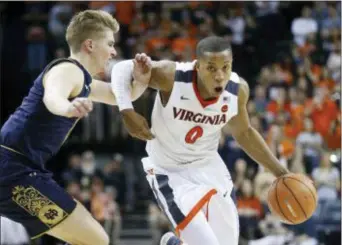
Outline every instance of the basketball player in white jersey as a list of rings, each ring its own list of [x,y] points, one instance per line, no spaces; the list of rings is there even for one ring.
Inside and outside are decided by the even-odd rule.
[[[233,188],[233,183],[227,168],[217,152],[221,130],[227,123],[235,139],[250,157],[267,168],[277,177],[288,173],[271,152],[259,133],[250,125],[246,107],[249,96],[249,88],[247,82],[232,71],[233,54],[229,44],[221,37],[208,37],[199,42],[196,49],[197,61],[181,63],[164,60],[152,63],[151,76],[149,86],[158,90],[152,114],[152,133],[155,138],[147,141],[146,149],[149,156],[142,160],[148,181],[152,189],[160,207],[167,216],[175,229],[176,236],[172,233],[165,234],[162,238],[160,245],[237,245],[239,236],[238,214],[230,194]],[[121,95],[118,105],[124,117],[135,112],[130,102],[129,91],[124,91],[132,79],[131,74],[135,69],[132,64],[142,59],[150,59],[144,55],[137,55],[134,61],[125,61],[118,64],[116,68],[126,75],[119,80],[112,75],[113,90]],[[139,129],[128,126],[128,130],[133,136]]]

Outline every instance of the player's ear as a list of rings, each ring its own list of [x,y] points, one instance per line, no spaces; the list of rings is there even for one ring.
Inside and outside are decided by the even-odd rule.
[[[196,71],[199,71],[199,67],[200,65],[198,59],[195,64],[195,67]]]
[[[94,44],[93,40],[91,39],[86,39],[83,43],[85,49],[87,53],[91,53],[93,52]]]

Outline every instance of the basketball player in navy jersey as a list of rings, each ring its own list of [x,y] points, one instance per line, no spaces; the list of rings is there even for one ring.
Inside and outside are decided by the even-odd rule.
[[[36,79],[32,87],[22,103],[1,128],[0,139],[0,214],[24,225],[32,238],[36,238],[44,234],[48,234],[71,244],[94,245],[105,245],[109,244],[108,236],[102,227],[81,204],[68,195],[52,178],[52,174],[45,168],[46,161],[56,154],[77,122],[92,110],[92,101],[115,105],[116,101],[110,84],[93,79],[92,76],[104,70],[108,61],[116,55],[114,47],[114,35],[119,29],[119,24],[111,15],[103,11],[88,10],[79,13],[73,17],[66,31],[66,37],[71,53],[69,58],[55,60],[48,64],[42,72]],[[145,60],[135,63],[143,69]],[[145,132],[148,138],[149,132]]]

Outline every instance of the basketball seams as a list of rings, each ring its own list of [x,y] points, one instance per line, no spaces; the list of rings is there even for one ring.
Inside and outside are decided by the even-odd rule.
[[[304,209],[294,193],[293,192],[288,186],[285,181],[285,177],[283,178],[282,178],[284,186],[285,186],[292,195],[298,204],[300,208],[304,214],[307,220],[308,217]]]
[[[295,180],[301,183],[307,188],[308,188],[315,202],[316,204],[317,202],[317,201],[314,194],[312,192],[308,185],[300,180],[296,179],[297,178],[288,177],[287,178]]]
[[[283,216],[286,220],[292,222],[290,223],[295,223],[285,215],[279,202],[278,195],[278,193],[277,186],[280,181],[280,180],[279,178],[275,184],[275,193],[277,204],[279,208],[279,209]]]

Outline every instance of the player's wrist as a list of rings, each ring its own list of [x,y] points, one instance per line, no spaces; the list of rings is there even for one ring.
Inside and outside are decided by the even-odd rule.
[[[279,177],[287,175],[291,173],[287,168],[282,168],[277,171],[276,176]]]
[[[116,101],[120,111],[122,111],[128,109],[133,109],[133,105],[131,99],[131,87],[133,67],[133,62],[130,60],[125,60],[127,61],[122,61],[114,65],[112,69],[111,78],[111,84],[113,92],[116,98]]]
[[[135,112],[134,108],[125,108],[127,109],[120,110],[120,114],[123,116],[129,115]]]

